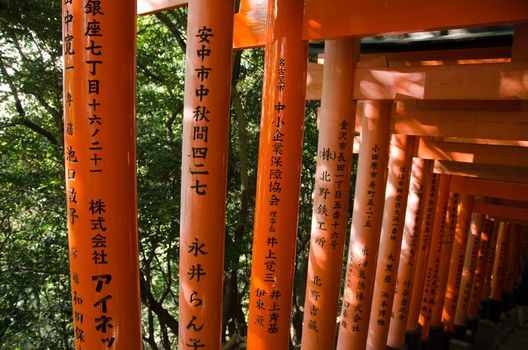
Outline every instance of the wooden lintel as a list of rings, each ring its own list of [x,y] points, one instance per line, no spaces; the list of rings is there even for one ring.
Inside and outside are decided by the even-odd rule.
[[[506,182],[472,178],[460,176],[451,176],[450,191],[463,194],[468,194],[478,196],[494,198],[502,198],[523,201],[528,201],[528,184],[524,183],[520,183]]]
[[[416,151],[415,156],[419,158],[480,164],[489,164],[507,166],[518,166],[516,167],[528,166],[528,149],[523,147],[501,146],[464,143],[459,143],[441,142],[420,138]]]
[[[144,15],[151,14],[171,9],[187,5],[189,0],[137,0],[137,15]]]
[[[491,0],[449,0],[428,2],[426,7],[422,0],[401,0],[397,1],[375,0],[335,0],[331,2],[319,0],[305,0],[304,29],[304,38],[308,40],[319,40],[349,36],[367,36],[385,33],[423,31],[495,24],[521,22],[528,20],[528,14],[526,0],[507,0],[503,1]]]
[[[528,167],[522,167],[504,166],[484,164],[478,164],[444,161],[435,161],[434,168],[435,173],[446,174],[475,178],[479,178],[500,181],[524,183],[528,183]]]
[[[354,98],[358,100],[401,100],[406,99],[429,100],[528,100],[528,62],[514,62],[510,63],[504,63],[465,65],[388,68],[358,68],[355,73],[354,90]]]
[[[368,68],[358,67],[355,74],[354,85],[354,99],[359,100],[508,100],[528,100],[528,62],[512,62],[508,63],[476,64],[436,66],[386,68]],[[322,80],[318,78],[318,72],[322,69],[321,65],[313,64],[309,66],[307,86],[307,100],[319,100]]]
[[[519,140],[524,141],[528,140],[528,111],[503,111],[481,110],[459,110],[449,109],[449,102],[446,102],[441,110],[425,110],[417,107],[416,101],[398,101],[394,106],[393,112],[394,126],[394,132],[401,134],[425,136],[470,138],[479,139],[512,140]]]
[[[474,202],[473,211],[474,212],[485,214],[491,217],[496,218],[509,219],[519,221],[528,222],[528,209],[524,208],[515,207],[493,204],[487,203],[483,200],[478,200]]]

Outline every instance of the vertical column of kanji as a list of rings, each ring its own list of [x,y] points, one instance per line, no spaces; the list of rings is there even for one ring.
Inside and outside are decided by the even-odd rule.
[[[500,301],[502,297],[502,291],[504,286],[505,278],[505,265],[507,258],[506,254],[507,252],[507,247],[508,239],[510,228],[510,222],[500,222],[500,223],[496,247],[495,256],[492,275],[491,288],[490,299],[496,301]]]
[[[136,1],[63,0],[64,62],[65,158],[69,241],[75,340],[75,349],[137,349],[141,347],[137,229],[135,140],[135,63]]]
[[[425,180],[430,173],[430,169],[426,168],[426,161],[420,158],[413,158],[409,190],[408,200],[406,210],[405,219],[398,271],[395,290],[388,336],[387,345],[394,348],[403,348],[405,344],[405,333],[411,294],[413,287],[413,280],[419,240],[421,234],[422,212],[423,214],[425,195]]]
[[[480,240],[480,234],[481,234],[485,219],[485,215],[480,213],[471,213],[471,221],[467,243],[462,274],[455,316],[455,326],[465,326],[466,317],[473,280]]]
[[[479,308],[484,287],[484,281],[486,273],[487,263],[491,244],[490,244],[493,233],[493,228],[494,222],[488,219],[485,222],[480,238],[480,243],[477,257],[477,261],[474,274],[474,278],[468,307],[467,316],[474,319],[479,318]]]
[[[493,271],[494,267],[495,257],[499,233],[500,227],[500,222],[493,219],[493,232],[490,243],[490,249],[488,259],[487,257],[486,271],[481,299],[481,303],[489,301],[489,298],[491,294],[491,288]]]
[[[375,280],[372,303],[368,332],[367,349],[381,349],[386,347],[393,300],[395,291],[405,216],[405,211],[409,189],[409,182],[412,159],[413,144],[414,138],[404,135],[392,135],[391,139],[387,181],[378,255],[375,274]]]
[[[450,332],[454,330],[454,324],[457,304],[462,276],[466,246],[470,221],[470,217],[473,207],[474,197],[470,195],[461,194],[459,204],[458,204],[455,233],[450,259],[449,270],[442,315],[442,321],[444,324],[444,330]]]
[[[454,238],[456,229],[458,198],[459,194],[451,192],[449,196],[448,208],[445,222],[446,228],[441,242],[442,246],[440,255],[441,257],[441,262],[438,277],[438,286],[434,301],[434,305],[431,316],[431,326],[442,329],[442,315],[445,298],[452,251]]]
[[[446,229],[445,220],[447,211],[449,196],[449,175],[442,174],[439,178],[438,191],[434,214],[434,221],[432,229],[430,251],[427,261],[425,276],[425,281],[419,320],[422,327],[422,339],[426,339],[429,335],[430,321],[433,306],[438,284],[438,275],[441,258],[442,238]]]
[[[353,348],[364,349],[366,344],[378,249],[383,212],[390,137],[389,133],[391,101],[365,101],[358,103],[358,111],[361,115],[362,128],[361,133],[361,143],[358,162],[358,171],[355,189],[354,205],[342,308],[342,320],[340,324],[337,349],[348,349]]]
[[[352,98],[352,84],[356,59],[359,53],[359,39],[343,39],[325,42],[325,58],[319,126],[318,155],[317,162],[311,238],[304,312],[302,349],[334,349],[337,312],[345,234],[347,225],[352,156],[355,104]]]
[[[190,0],[188,11],[187,38],[182,156],[181,208],[180,215],[180,248],[179,349],[221,348],[221,316],[224,244],[228,146],[230,110],[230,92],[233,16],[233,3],[229,1],[206,1]]]
[[[298,206],[304,120],[307,56],[307,42],[301,40],[303,4],[303,0],[269,0],[268,5],[267,34],[265,50],[265,69],[260,137],[252,264],[247,344],[248,349],[286,349],[289,343],[291,308],[298,215]],[[329,177],[329,173],[324,173],[325,180]]]
[[[429,177],[426,177],[425,184],[426,182],[424,205],[424,210],[422,216],[422,224],[420,240],[418,246],[418,250],[416,258],[416,266],[413,277],[413,286],[409,308],[407,325],[406,330],[413,333],[419,329],[419,316],[425,282],[425,273],[429,254],[431,247],[431,238],[432,228],[435,218],[434,213],[436,202],[438,182],[438,175],[433,173],[433,161],[427,160],[425,165],[429,170]]]

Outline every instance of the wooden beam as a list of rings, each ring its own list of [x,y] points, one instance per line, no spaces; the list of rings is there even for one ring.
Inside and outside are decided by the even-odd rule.
[[[521,221],[528,221],[528,209],[524,208],[514,207],[487,203],[483,200],[475,201],[473,211],[475,212],[482,213],[494,218],[498,218],[511,219]]]
[[[145,15],[163,11],[187,5],[188,0],[137,0],[137,15]]]
[[[523,147],[502,146],[465,143],[459,143],[441,142],[420,138],[416,151],[415,156],[421,158],[426,159],[443,160],[467,163],[490,164],[496,165],[515,166],[521,167],[528,165],[528,149]]]
[[[400,134],[443,137],[453,137],[483,139],[516,140],[528,141],[528,112],[512,111],[472,110],[459,110],[449,109],[450,102],[444,103],[442,110],[425,110],[417,107],[416,101],[398,101],[394,106],[392,115],[394,120],[394,132]],[[437,107],[442,108],[442,104]]]
[[[411,67],[387,68],[369,68],[357,67],[354,85],[354,99],[361,100],[401,100],[405,99],[430,100],[502,100],[510,101],[528,100],[528,62],[504,63]],[[307,90],[307,100],[320,100],[321,81],[318,77],[318,71],[322,69],[321,65],[312,64],[308,73]]]
[[[476,164],[445,161],[435,161],[434,169],[435,173],[456,175],[475,178],[476,177],[490,180],[528,183],[528,167],[521,167],[503,166],[484,164]]]
[[[506,182],[478,179],[460,176],[452,176],[450,186],[450,191],[463,194],[468,194],[476,196],[480,196],[494,198],[502,198],[523,201],[528,201],[528,184],[515,183],[511,182]]]
[[[305,0],[305,9],[303,35],[306,40],[319,40],[347,36],[365,36],[384,33],[422,31],[473,26],[480,26],[492,24],[528,21],[528,14],[526,0],[507,0],[503,1],[489,0],[449,0],[429,2],[426,7],[422,0],[402,0],[396,1],[374,0],[369,1],[359,0],[335,0],[330,3],[320,0]]]
[[[482,64],[472,65],[438,66],[364,69],[364,68],[357,69],[354,84],[354,98],[360,100],[392,100],[396,99],[453,100],[528,100],[528,62]]]

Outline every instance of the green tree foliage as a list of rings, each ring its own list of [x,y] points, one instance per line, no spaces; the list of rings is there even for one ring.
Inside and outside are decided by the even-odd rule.
[[[0,349],[73,349],[65,204],[62,116],[61,2],[50,0],[0,0]],[[175,349],[177,345],[178,319],[178,275],[181,147],[184,69],[186,33],[186,8],[138,18],[137,35],[137,149],[138,202],[142,309],[144,348],[149,349]],[[226,244],[223,322],[226,338],[231,344],[245,337],[251,261],[251,252],[261,101],[263,72],[263,49],[235,52],[233,60],[233,71],[228,192],[226,222]],[[310,227],[317,141],[316,126],[316,104],[308,104],[306,114],[305,144],[303,158],[293,318],[294,333],[293,344],[300,341]]]

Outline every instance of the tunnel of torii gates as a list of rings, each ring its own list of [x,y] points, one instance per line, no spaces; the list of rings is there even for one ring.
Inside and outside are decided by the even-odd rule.
[[[247,349],[287,349],[289,342],[305,100],[320,100],[318,152],[302,341],[302,349],[366,349],[403,348],[410,334],[426,339],[437,331],[454,332],[478,317],[484,303],[498,302],[518,285],[522,256],[528,249],[528,7],[526,0],[448,0],[424,3],[419,0],[382,1],[340,0],[242,0],[237,14],[231,1],[139,0],[102,0],[64,0],[63,5],[65,152],[68,224],[75,349],[138,349],[142,348],[139,285],[135,159],[135,43],[137,15],[188,5],[188,17],[182,155],[179,302],[179,349],[220,349],[226,189],[232,50],[265,47],[265,62],[247,339]],[[358,48],[361,36],[492,25],[514,24],[513,42],[503,46],[363,55]],[[318,63],[307,63],[309,42],[325,42]],[[350,195],[354,200],[349,249],[343,252]],[[355,193],[349,194],[353,152],[359,153]],[[339,286],[343,262],[347,265],[344,286]]]

